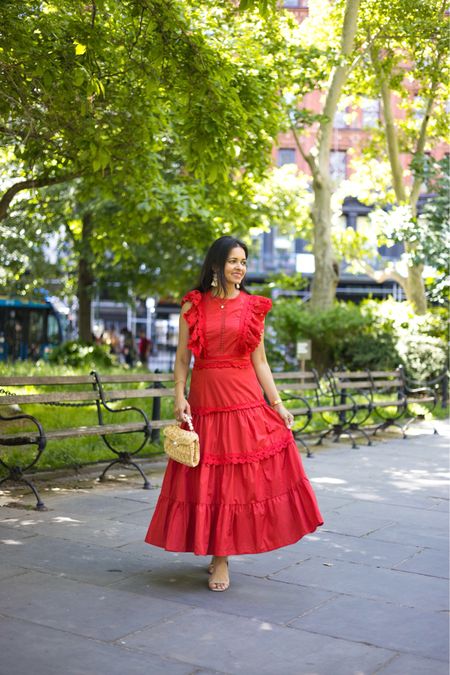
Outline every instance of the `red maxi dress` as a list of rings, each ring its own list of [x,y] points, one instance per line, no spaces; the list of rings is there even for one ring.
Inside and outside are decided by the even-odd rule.
[[[236,298],[225,300],[215,297],[209,292],[190,291],[181,302],[191,302],[192,306],[184,315],[189,327],[189,348],[195,357],[188,400],[190,404],[194,427],[199,436],[201,460],[197,467],[191,468],[169,459],[159,499],[145,539],[147,543],[172,551],[221,556],[264,552],[294,543],[323,523],[311,485],[304,471],[299,453],[292,434],[276,411],[265,402],[250,356],[261,340],[265,316],[273,303],[267,298],[240,292]]]

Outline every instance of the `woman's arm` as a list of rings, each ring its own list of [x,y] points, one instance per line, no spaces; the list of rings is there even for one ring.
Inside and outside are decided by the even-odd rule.
[[[174,369],[175,391],[175,415],[177,420],[181,422],[185,414],[191,415],[190,405],[185,397],[185,389],[191,358],[191,353],[188,348],[189,330],[187,323],[183,316],[190,308],[193,303],[187,302],[183,304],[179,321],[179,334]]]
[[[294,421],[293,416],[285,407],[280,400],[278,391],[266,357],[263,338],[263,335],[258,346],[252,353],[251,357],[254,368],[258,379],[269,402],[282,418],[289,429]],[[272,405],[275,401],[280,402]]]

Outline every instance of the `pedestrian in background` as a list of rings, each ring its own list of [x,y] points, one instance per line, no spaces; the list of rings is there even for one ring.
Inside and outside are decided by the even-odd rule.
[[[136,359],[136,349],[134,337],[132,333],[128,328],[124,327],[121,331],[122,339],[122,346],[121,351],[123,358],[124,363],[131,368],[134,364]]]

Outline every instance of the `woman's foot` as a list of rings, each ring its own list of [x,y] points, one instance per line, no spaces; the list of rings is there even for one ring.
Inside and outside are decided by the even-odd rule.
[[[214,562],[209,566],[212,566],[212,570],[208,585],[210,590],[218,592],[225,591],[229,588],[230,584],[228,566],[228,561],[227,557],[223,557],[215,556],[213,559]]]
[[[215,556],[212,556],[212,558],[210,563],[208,566],[208,570],[207,570],[210,575],[213,573],[214,569]]]

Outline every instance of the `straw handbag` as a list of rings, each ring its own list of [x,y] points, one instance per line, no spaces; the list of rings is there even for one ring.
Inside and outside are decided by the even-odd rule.
[[[190,431],[182,429],[178,426],[174,425],[167,426],[164,430],[164,451],[171,459],[191,467],[195,467],[199,464],[200,458],[199,438],[193,427],[191,417],[186,415],[185,418],[190,430]]]

